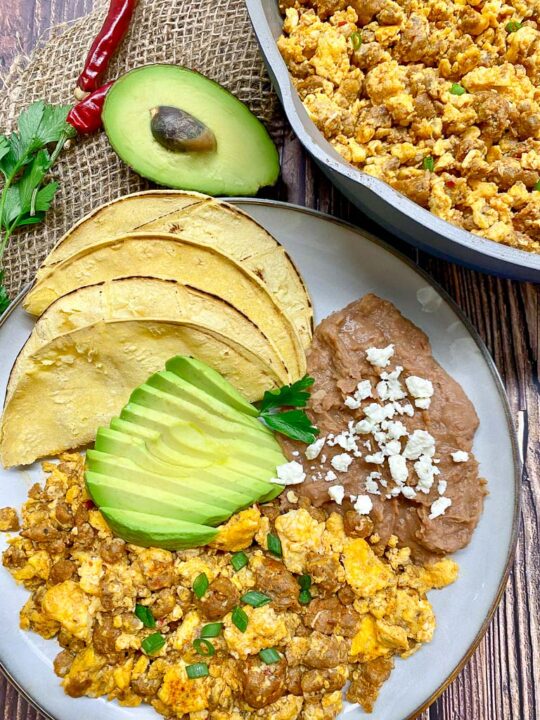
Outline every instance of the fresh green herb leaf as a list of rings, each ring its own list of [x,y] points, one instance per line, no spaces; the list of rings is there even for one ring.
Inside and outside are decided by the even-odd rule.
[[[307,590],[302,590],[299,595],[299,600],[300,604],[304,605],[308,605],[311,601],[312,597],[311,593],[309,589],[305,589]]]
[[[156,627],[156,622],[151,610],[147,607],[136,603],[135,610],[135,614],[138,619],[142,622],[145,627],[152,628]]]
[[[209,674],[209,669],[207,663],[196,663],[194,664],[185,666],[187,677],[191,679],[196,679],[208,676]]]
[[[209,640],[202,638],[198,638],[193,641],[193,646],[198,654],[208,657],[212,657],[215,653],[215,649],[213,644]]]
[[[11,301],[8,295],[7,290],[3,284],[3,280],[4,272],[0,269],[0,316],[9,306]]]
[[[453,83],[450,89],[450,93],[457,96],[461,96],[467,92],[465,88],[461,85],[458,83]]]
[[[260,659],[267,665],[276,663],[280,661],[281,657],[278,651],[274,648],[267,648],[260,651],[259,654]]]
[[[268,533],[267,538],[267,548],[269,552],[278,557],[282,557],[282,547],[280,539],[278,536],[272,533]]]
[[[423,163],[423,169],[432,172],[434,171],[435,163],[434,159],[432,156],[428,156],[424,158]]]
[[[193,583],[193,591],[197,598],[201,599],[205,594],[209,586],[209,582],[208,578],[205,573],[202,573],[196,577]]]
[[[315,379],[306,375],[302,378],[294,383],[275,390],[265,392],[261,404],[260,411],[261,415],[271,408],[294,407],[305,407],[309,399],[310,393],[307,389],[313,385]]]
[[[237,606],[233,611],[231,617],[233,623],[243,634],[247,628],[249,623],[249,619],[247,615],[243,609]]]
[[[248,556],[243,552],[238,552],[231,556],[231,563],[235,571],[237,572],[248,564]]]
[[[311,587],[312,583],[312,579],[310,575],[306,574],[305,574],[298,577],[297,576],[297,581],[299,585],[301,590],[309,590]]]
[[[254,590],[246,593],[241,597],[241,601],[255,608],[261,607],[271,602],[271,598],[265,594],[259,591]]]
[[[505,28],[508,33],[512,33],[516,32],[523,27],[522,23],[518,21],[509,21],[505,27]]]
[[[165,638],[161,633],[157,632],[147,636],[142,642],[141,646],[145,653],[151,655],[161,649],[165,644]]]
[[[353,50],[356,51],[361,47],[363,40],[362,35],[359,31],[355,31],[357,32],[353,32],[350,36],[350,39],[352,44]]]
[[[320,432],[318,428],[314,427],[305,412],[301,410],[292,410],[279,413],[272,413],[261,415],[262,420],[269,428],[286,436],[304,443],[309,444],[313,443]]]
[[[59,185],[57,182],[50,182],[38,191],[35,197],[35,203],[34,210],[37,212],[47,212],[58,189]]]
[[[200,634],[200,638],[209,638],[218,637],[221,633],[223,629],[223,623],[219,622],[209,623],[202,627]]]

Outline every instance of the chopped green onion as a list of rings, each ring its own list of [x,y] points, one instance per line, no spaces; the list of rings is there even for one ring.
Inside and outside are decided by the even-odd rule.
[[[505,27],[505,28],[508,33],[512,33],[516,32],[523,27],[522,23],[518,21],[509,21]]]
[[[538,181],[535,185],[533,189],[535,191],[540,191],[540,181]]]
[[[201,638],[193,640],[193,645],[197,653],[204,656],[210,657],[215,654],[215,649],[213,645],[209,640]]]
[[[202,573],[196,577],[193,583],[193,590],[197,598],[201,599],[205,594],[209,586],[209,581],[205,573]]]
[[[358,31],[351,33],[350,38],[352,45],[354,51],[357,51],[360,47],[361,46],[363,41],[361,33]]]
[[[146,653],[150,655],[155,653],[165,645],[165,639],[161,633],[157,632],[148,636],[142,641],[141,646]]]
[[[248,564],[248,556],[243,552],[236,552],[231,558],[231,563],[236,573]]]
[[[219,636],[221,634],[223,627],[223,623],[219,622],[214,623],[210,623],[202,627],[200,634],[200,638],[211,638]]]
[[[247,628],[249,623],[249,619],[243,608],[237,607],[233,610],[231,618],[234,625],[243,633],[245,632]]]
[[[196,663],[185,667],[188,678],[192,679],[196,679],[208,676],[209,674],[209,669],[207,663]]]
[[[259,591],[254,590],[246,593],[241,597],[241,601],[255,608],[257,608],[267,604],[271,602],[271,598],[265,594]]]
[[[424,158],[423,163],[423,169],[432,172],[434,171],[435,162],[433,157],[432,156],[428,156]]]
[[[138,604],[136,604],[135,609],[135,614],[138,619],[142,622],[145,627],[152,628],[156,627],[156,622],[153,615],[151,611],[148,607]]]
[[[311,602],[312,598],[309,588],[305,590],[302,590],[299,595],[299,600],[300,604],[304,605],[308,605]]]
[[[457,96],[461,96],[467,92],[465,88],[461,85],[458,83],[453,83],[450,89],[450,93]]]
[[[259,654],[260,659],[267,665],[276,663],[280,661],[281,657],[277,650],[273,648],[268,648],[260,651]]]
[[[274,534],[270,533],[267,536],[267,548],[269,552],[276,556],[281,557],[282,555],[282,549],[281,542],[278,536]]]
[[[298,577],[297,576],[297,581],[302,591],[303,590],[309,590],[311,587],[312,583],[312,579],[310,575],[306,574],[305,574]]]

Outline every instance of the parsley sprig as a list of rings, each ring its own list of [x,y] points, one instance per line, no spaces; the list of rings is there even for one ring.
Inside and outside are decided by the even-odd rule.
[[[20,114],[18,121],[18,129],[9,135],[0,135],[0,171],[5,178],[0,197],[0,314],[8,307],[10,301],[3,283],[2,257],[12,234],[17,228],[41,222],[53,199],[58,187],[58,182],[48,179],[48,173],[56,161],[67,139],[73,137],[76,133],[75,129],[65,121],[71,106],[65,105],[50,105],[38,100]]]
[[[318,429],[314,427],[304,410],[289,408],[304,408],[309,400],[311,387],[315,379],[307,375],[296,382],[278,389],[265,392],[260,408],[259,416],[269,428],[293,439],[309,444],[313,442],[319,433]]]

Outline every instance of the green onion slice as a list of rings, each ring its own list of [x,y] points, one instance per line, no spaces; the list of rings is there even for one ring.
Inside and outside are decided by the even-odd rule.
[[[423,169],[432,172],[434,171],[435,162],[433,157],[432,156],[428,156],[424,158],[423,163]]]
[[[359,31],[355,31],[357,32],[353,32],[350,36],[350,39],[352,44],[353,50],[356,51],[361,47],[363,41],[361,33]]]
[[[234,625],[243,633],[245,632],[247,628],[249,623],[249,619],[243,608],[237,607],[233,610],[231,618]]]
[[[300,604],[304,605],[308,605],[311,602],[312,598],[310,591],[307,588],[306,590],[302,590],[299,595],[299,600]]]
[[[214,623],[210,623],[202,627],[200,634],[200,638],[210,638],[217,637],[221,634],[223,627],[223,623],[219,622]]]
[[[538,181],[535,185],[533,189],[535,190],[533,191],[540,191],[540,181]]]
[[[237,572],[248,564],[248,556],[243,552],[236,552],[231,558],[231,563],[235,571]]]
[[[276,663],[280,661],[281,657],[278,651],[274,648],[268,648],[260,651],[259,654],[260,659],[267,665]]]
[[[512,33],[516,32],[523,27],[522,23],[518,21],[509,21],[505,27],[505,28],[508,33]]]
[[[157,632],[148,636],[142,641],[141,646],[146,653],[150,655],[155,653],[165,645],[165,638],[161,633]]]
[[[197,598],[201,599],[205,594],[209,586],[209,582],[208,578],[205,573],[202,573],[196,577],[193,583],[193,591]]]
[[[209,674],[209,669],[207,663],[196,663],[185,667],[188,678],[192,679],[196,679],[208,676]]]
[[[138,619],[142,622],[145,627],[152,628],[156,627],[156,622],[151,610],[147,607],[143,605],[136,604],[135,609],[135,614]]]
[[[461,96],[467,92],[465,88],[461,85],[458,83],[453,83],[450,89],[450,93],[457,96]]]
[[[276,556],[281,557],[282,555],[282,547],[281,542],[278,536],[274,534],[270,533],[267,536],[267,548],[269,552]]]
[[[271,598],[265,594],[259,591],[254,590],[246,593],[241,597],[241,601],[255,608],[257,608],[267,604],[271,602]]]
[[[309,590],[311,587],[312,583],[312,579],[310,575],[306,574],[297,577],[297,581],[302,591]]]
[[[210,657],[215,654],[215,649],[213,644],[209,640],[201,638],[193,640],[193,645],[197,653],[204,656]]]

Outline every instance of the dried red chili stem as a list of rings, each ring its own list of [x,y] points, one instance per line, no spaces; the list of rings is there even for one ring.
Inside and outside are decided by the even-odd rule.
[[[111,0],[106,18],[87,55],[84,68],[77,81],[77,91],[82,92],[91,92],[99,88],[111,58],[126,34],[138,0]]]
[[[107,92],[115,81],[111,81],[91,93],[73,107],[67,115],[67,122],[73,126],[79,134],[89,134],[98,131],[102,126],[101,115]]]

